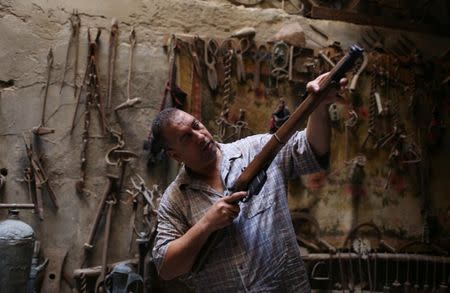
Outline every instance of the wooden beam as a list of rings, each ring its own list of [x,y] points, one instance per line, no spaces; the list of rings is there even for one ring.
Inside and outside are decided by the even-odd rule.
[[[311,9],[311,17],[317,19],[326,19],[331,20],[348,22],[356,24],[378,26],[404,30],[408,31],[425,33],[430,34],[434,34],[442,36],[450,36],[450,31],[443,29],[439,29],[426,24],[416,24],[408,23],[408,20],[396,20],[395,17],[374,16],[356,12],[343,10],[339,10],[323,7],[313,6]]]

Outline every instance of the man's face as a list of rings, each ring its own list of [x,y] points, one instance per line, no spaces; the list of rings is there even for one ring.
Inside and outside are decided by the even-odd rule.
[[[166,151],[169,156],[178,161],[185,163],[186,166],[194,170],[197,170],[212,163],[217,157],[217,146],[210,133],[200,121],[188,113],[181,111],[177,111],[170,124],[162,131],[166,141]]]

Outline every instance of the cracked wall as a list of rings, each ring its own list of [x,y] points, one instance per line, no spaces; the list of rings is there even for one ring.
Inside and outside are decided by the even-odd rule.
[[[54,58],[46,110],[46,126],[56,129],[54,133],[42,137],[39,147],[60,207],[58,211],[53,211],[50,207],[48,196],[44,194],[45,219],[41,222],[34,213],[21,211],[21,218],[33,227],[42,245],[43,252],[53,247],[65,248],[68,252],[64,271],[68,273],[79,267],[84,243],[104,187],[106,172],[110,172],[103,160],[105,152],[115,144],[110,139],[99,134],[99,128],[94,126],[89,143],[88,170],[86,191],[81,197],[75,193],[75,183],[80,177],[80,157],[83,120],[78,118],[74,133],[69,134],[76,102],[70,82],[74,68],[69,68],[66,77],[67,84],[59,95],[67,45],[71,32],[69,18],[74,9],[78,10],[81,20],[79,63],[77,75],[79,84],[85,69],[87,49],[87,31],[89,27],[103,29],[98,62],[102,94],[106,92],[108,43],[111,18],[119,20],[119,40],[113,92],[113,107],[125,100],[128,69],[128,36],[132,26],[136,29],[137,41],[134,58],[131,96],[142,98],[142,103],[133,108],[121,111],[113,124],[123,132],[127,148],[137,153],[139,157],[129,165],[128,174],[137,173],[144,177],[149,187],[153,184],[166,184],[162,168],[158,167],[150,170],[146,168],[146,152],[142,150],[142,142],[146,138],[150,121],[158,111],[168,74],[167,58],[163,49],[165,37],[169,33],[224,37],[243,26],[254,26],[257,31],[256,40],[265,41],[287,23],[298,22],[304,27],[307,38],[307,46],[315,48],[325,44],[311,30],[307,24],[312,23],[324,30],[334,40],[341,42],[344,48],[352,44],[366,27],[338,22],[306,19],[300,16],[289,15],[280,10],[237,7],[225,1],[180,1],[176,0],[160,1],[63,1],[51,0],[47,1],[1,0],[0,6],[0,167],[9,171],[5,188],[0,192],[0,201],[6,203],[21,203],[30,202],[27,192],[27,186],[23,179],[23,170],[28,164],[22,136],[29,137],[31,128],[39,124],[46,81],[46,59],[49,48],[53,48]],[[130,236],[129,219],[131,204],[123,197],[115,211],[109,261],[113,262],[132,257],[133,253],[128,253],[128,240]],[[450,46],[450,39],[429,35],[408,33],[409,37],[415,41],[422,51],[431,56],[439,56]],[[102,237],[98,237],[97,249],[93,252],[91,266],[100,264]],[[394,40],[400,32],[383,28],[387,44]],[[6,218],[6,211],[0,211],[0,219]],[[68,287],[62,282],[63,292],[68,292]],[[94,112],[91,120],[97,120]]]

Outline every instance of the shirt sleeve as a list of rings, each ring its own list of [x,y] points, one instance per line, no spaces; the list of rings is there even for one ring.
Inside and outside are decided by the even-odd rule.
[[[288,142],[282,148],[275,158],[273,163],[277,164],[287,179],[299,178],[299,176],[323,171],[327,167],[328,155],[320,156],[316,156],[309,143],[306,136],[306,130],[295,132]],[[271,134],[262,134],[245,138],[235,143],[244,150],[243,153],[248,154],[247,160],[250,161],[259,153],[265,144],[269,141],[272,136]]]
[[[163,264],[168,247],[172,241],[177,239],[184,235],[188,229],[187,222],[183,219],[185,218],[181,209],[179,200],[181,193],[178,188],[171,185],[165,190],[158,209],[158,220],[157,233],[152,253],[154,262],[158,272]]]
[[[305,130],[302,130],[295,133],[286,144],[277,156],[276,160],[279,160],[280,165],[289,180],[304,175],[323,171],[327,166],[328,156],[323,156],[317,157],[313,151],[307,139]]]

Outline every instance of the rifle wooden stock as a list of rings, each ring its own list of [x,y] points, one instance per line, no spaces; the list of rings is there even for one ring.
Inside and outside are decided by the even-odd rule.
[[[304,100],[296,109],[285,123],[276,131],[258,154],[254,158],[237,179],[232,188],[233,192],[248,190],[249,186],[257,175],[268,168],[278,153],[285,144],[306,120],[309,116],[334,88],[339,85],[340,80],[344,77],[345,73],[351,69],[356,61],[363,53],[363,49],[354,44],[349,51],[319,84],[320,88],[318,92],[308,94]],[[195,273],[201,270],[208,257],[212,250],[223,238],[225,231],[224,229],[213,232],[200,251],[194,264],[191,271]]]

